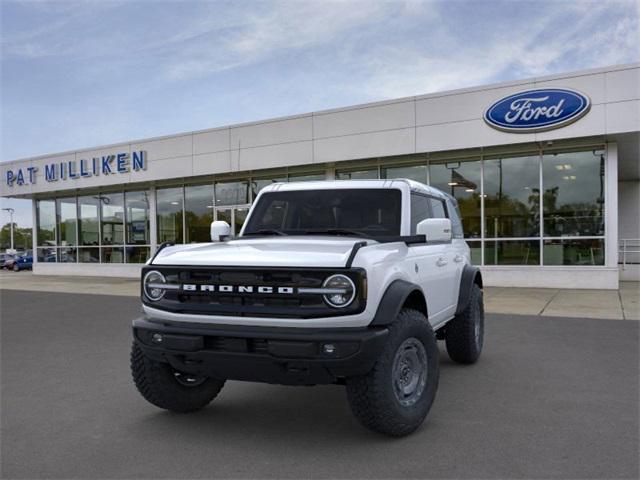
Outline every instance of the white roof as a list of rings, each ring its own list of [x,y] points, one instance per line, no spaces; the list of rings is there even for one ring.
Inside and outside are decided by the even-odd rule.
[[[411,190],[436,196],[443,197],[447,197],[446,193],[440,190],[410,179],[364,179],[362,180],[343,180],[321,181],[292,182],[286,183],[274,183],[262,189],[260,193],[265,193],[275,191],[327,190],[346,189],[387,189],[392,188],[403,189],[407,187]]]

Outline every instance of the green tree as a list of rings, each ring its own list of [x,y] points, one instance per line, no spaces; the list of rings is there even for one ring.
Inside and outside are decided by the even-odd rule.
[[[32,228],[20,228],[14,221],[14,248],[18,250],[30,250],[32,247]],[[10,240],[10,233],[11,227],[10,223],[6,223],[0,230],[0,248],[3,250],[10,248],[11,241]]]

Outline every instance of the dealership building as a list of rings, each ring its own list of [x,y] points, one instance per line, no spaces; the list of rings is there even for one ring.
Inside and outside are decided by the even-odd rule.
[[[629,64],[442,92],[292,116],[53,154],[2,163],[0,196],[32,199],[34,266],[35,274],[134,276],[161,242],[189,243],[209,241],[210,221],[226,220],[237,234],[258,191],[269,183],[333,179],[376,179],[409,178],[443,189],[458,200],[473,262],[481,267],[486,285],[616,289],[620,280],[640,279],[640,106],[640,64]]]

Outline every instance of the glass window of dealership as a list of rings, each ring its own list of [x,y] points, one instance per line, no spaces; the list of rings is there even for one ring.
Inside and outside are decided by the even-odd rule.
[[[57,262],[144,263],[149,257],[154,246],[163,242],[188,243],[209,241],[209,225],[214,219],[228,221],[236,235],[240,230],[252,201],[261,189],[273,182],[344,179],[410,178],[446,191],[458,200],[463,219],[464,235],[471,249],[473,262],[478,265],[545,265],[605,265],[605,144],[575,146],[571,148],[543,148],[531,145],[510,148],[419,154],[344,162],[308,170],[285,169],[233,178],[199,180],[195,177],[186,183],[151,188],[100,192],[93,195],[66,196],[38,199],[37,204],[37,257],[39,262]]]

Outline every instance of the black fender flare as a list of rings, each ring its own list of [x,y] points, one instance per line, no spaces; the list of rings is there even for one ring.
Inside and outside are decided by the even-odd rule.
[[[391,282],[387,288],[381,299],[374,317],[369,326],[383,326],[392,323],[396,318],[409,296],[415,292],[419,293],[425,304],[420,306],[424,309],[423,313],[427,316],[426,300],[422,289],[417,285],[401,279],[398,279]]]
[[[461,277],[456,315],[461,314],[466,308],[469,302],[471,289],[475,283],[481,288],[483,288],[482,276],[479,268],[468,264],[464,266]]]

